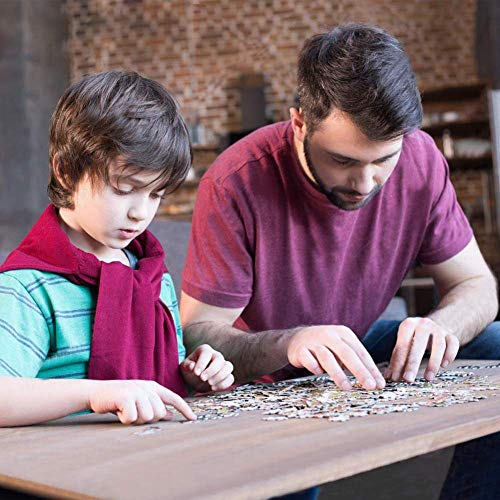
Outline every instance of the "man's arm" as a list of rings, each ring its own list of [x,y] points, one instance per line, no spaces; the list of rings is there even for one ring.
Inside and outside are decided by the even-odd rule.
[[[435,265],[425,266],[425,270],[432,276],[441,295],[441,299],[437,307],[428,317],[445,328],[457,337],[461,345],[466,344],[483,331],[485,327],[495,319],[498,311],[497,282],[488,267],[478,247],[475,238],[458,254],[445,262]]]
[[[385,381],[367,351],[351,330],[342,326],[328,325],[301,327],[285,330],[273,330],[255,333],[244,332],[231,326],[244,310],[216,307],[203,303],[183,292],[181,296],[180,314],[184,330],[184,342],[189,353],[202,344],[207,343],[220,352],[233,363],[236,383],[244,383],[280,369],[290,363],[297,367],[304,367],[314,374],[320,374],[326,371],[340,388],[349,389],[351,385],[341,367],[344,364],[366,389],[383,388]]]
[[[441,367],[445,367],[454,360],[460,346],[469,342],[494,320],[498,311],[496,281],[483,258],[474,237],[469,244],[459,253],[443,263],[425,266],[425,270],[432,276],[440,292],[441,299],[436,309],[425,318],[409,318],[401,323],[396,344],[385,376],[394,380],[404,379],[408,381],[413,381],[426,350],[431,350],[425,376],[428,380],[432,380]]]

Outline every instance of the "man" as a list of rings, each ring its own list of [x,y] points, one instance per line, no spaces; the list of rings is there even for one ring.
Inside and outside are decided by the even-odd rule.
[[[207,342],[234,363],[237,383],[272,374],[272,379],[301,375],[298,367],[315,374],[327,372],[341,389],[352,387],[342,368],[347,368],[365,389],[383,388],[386,382],[374,363],[389,360],[386,379],[413,381],[426,351],[430,354],[424,374],[428,381],[457,357],[500,359],[500,329],[496,323],[487,328],[497,314],[496,282],[483,259],[450,182],[448,165],[430,137],[418,130],[422,116],[420,96],[408,58],[397,40],[378,28],[351,23],[307,40],[299,57],[298,76],[299,109],[290,109],[290,121],[265,127],[244,138],[221,155],[201,181],[182,288],[181,313],[188,350]],[[417,260],[434,279],[442,297],[436,309],[424,318],[409,318],[402,322],[375,322],[398,289],[405,275]]]

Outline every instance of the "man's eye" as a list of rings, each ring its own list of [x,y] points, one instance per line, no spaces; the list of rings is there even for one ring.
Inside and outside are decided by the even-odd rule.
[[[346,166],[350,164],[350,161],[344,161],[333,158],[334,159],[332,159],[335,164],[342,166]]]

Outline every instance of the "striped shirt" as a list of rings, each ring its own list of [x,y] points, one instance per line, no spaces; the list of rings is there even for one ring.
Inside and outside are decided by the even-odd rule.
[[[0,273],[0,375],[39,378],[87,378],[92,332],[97,300],[97,288],[72,283],[63,276],[57,274],[29,269],[11,271]],[[177,300],[171,276],[167,273],[163,275],[160,298],[170,310],[176,326],[179,362],[185,358],[185,354]],[[116,334],[120,334],[118,324]]]

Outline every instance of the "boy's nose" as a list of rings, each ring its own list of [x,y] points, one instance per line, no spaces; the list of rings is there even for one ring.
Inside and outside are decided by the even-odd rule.
[[[145,203],[141,203],[143,204],[135,204],[134,206],[130,207],[128,213],[128,217],[131,219],[139,221],[145,220],[147,215],[147,208]]]

